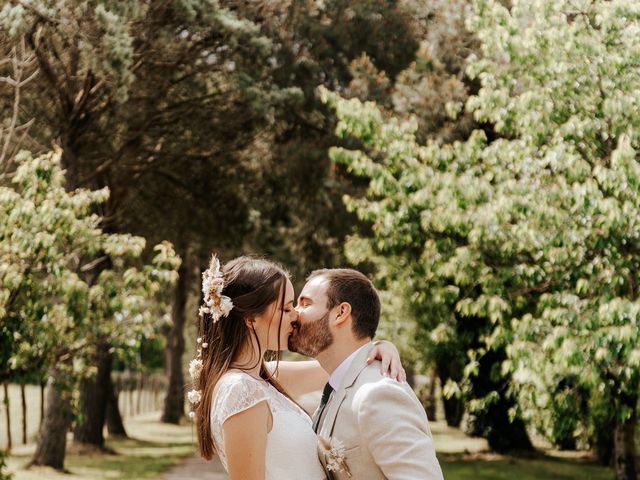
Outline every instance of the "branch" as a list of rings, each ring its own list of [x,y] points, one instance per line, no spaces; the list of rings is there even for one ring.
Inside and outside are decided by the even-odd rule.
[[[34,35],[34,30],[36,26],[35,26],[29,34],[27,38],[30,46],[35,53],[37,58],[38,64],[44,75],[44,77],[52,87],[53,91],[57,93],[62,112],[66,111],[65,106],[69,103],[63,94],[63,90],[57,80],[57,76],[52,65],[46,57],[45,53],[39,40],[39,31],[35,32],[35,38]]]
[[[99,257],[87,264],[83,265],[80,269],[81,272],[85,272],[89,271],[93,269],[98,265],[103,262],[109,260],[109,258],[106,254],[105,256]]]
[[[13,156],[26,137],[27,132],[33,121],[33,119],[21,125],[18,125],[18,118],[20,110],[21,96],[21,91],[23,87],[29,83],[39,74],[37,69],[25,78],[27,69],[34,65],[35,61],[35,57],[27,54],[25,38],[21,37],[19,44],[19,50],[15,45],[11,50],[11,57],[2,62],[3,64],[12,63],[13,77],[1,77],[0,80],[12,86],[14,91],[13,112],[7,129],[5,134],[4,129],[0,129],[0,140],[4,140],[0,154],[0,163],[3,167],[3,173],[9,169],[9,163],[7,159]],[[22,131],[24,131],[14,148],[10,150],[10,147],[16,133]]]
[[[31,2],[26,2],[23,0],[18,0],[18,3],[26,9],[32,12],[41,20],[57,25],[60,23],[59,21],[37,9]]]

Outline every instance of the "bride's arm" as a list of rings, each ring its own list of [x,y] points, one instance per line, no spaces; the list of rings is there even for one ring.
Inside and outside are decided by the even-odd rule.
[[[329,376],[316,360],[309,360],[305,361],[280,361],[276,375],[277,379],[292,397],[294,397],[322,389],[328,380]],[[367,360],[369,364],[375,359],[381,360],[381,373],[402,382],[406,381],[406,375],[401,363],[399,352],[393,343],[385,340],[376,342]],[[268,366],[272,372],[276,369],[275,362],[269,362]]]
[[[223,425],[224,446],[227,459],[228,474],[230,480],[264,480],[266,473],[265,462],[266,454],[267,434],[270,429],[271,415],[266,400],[228,418]]]
[[[280,361],[277,366],[276,377],[288,394],[295,398],[301,395],[322,389],[328,380],[329,376],[316,360],[305,360],[303,361]],[[272,373],[276,367],[276,362],[269,362],[268,365]]]

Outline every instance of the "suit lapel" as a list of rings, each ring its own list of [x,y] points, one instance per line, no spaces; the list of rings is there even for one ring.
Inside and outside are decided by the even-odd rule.
[[[353,360],[343,380],[342,385],[339,389],[335,391],[332,397],[326,407],[326,413],[323,420],[321,418],[321,424],[318,433],[326,439],[330,439],[333,433],[334,427],[339,410],[346,396],[347,391],[353,384],[361,372],[367,365],[366,359],[370,351],[374,346],[371,342],[359,352]]]

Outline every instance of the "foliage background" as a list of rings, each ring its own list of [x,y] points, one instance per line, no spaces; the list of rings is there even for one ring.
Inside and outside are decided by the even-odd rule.
[[[352,264],[374,278],[385,303],[380,334],[395,341],[413,372],[437,378],[443,387],[446,422],[486,438],[496,452],[533,448],[529,438],[534,431],[561,449],[593,448],[605,465],[616,459],[616,478],[633,478],[640,364],[637,290],[640,168],[638,164],[639,5],[632,1],[412,1],[345,0],[252,2],[202,0],[69,2],[61,0],[5,1],[0,4],[1,88],[0,269],[0,369],[4,380],[42,380],[53,365],[64,365],[81,385],[75,419],[94,416],[89,398],[113,369],[152,369],[164,364],[169,380],[164,420],[178,421],[184,413],[185,330],[196,316],[199,272],[213,251],[225,259],[252,252],[281,261],[291,271],[298,290],[310,269]],[[76,441],[93,441],[86,432],[76,430]]]

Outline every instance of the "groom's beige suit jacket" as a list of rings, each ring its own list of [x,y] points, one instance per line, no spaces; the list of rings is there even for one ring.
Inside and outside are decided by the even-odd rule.
[[[329,477],[335,480],[376,480],[380,479],[405,480],[442,480],[443,476],[435,451],[432,436],[425,411],[410,386],[382,376],[380,372],[380,362],[376,361],[368,366],[366,360],[372,345],[361,350],[354,359],[339,389],[334,391],[324,410],[318,429],[318,450],[320,459]],[[332,461],[338,470],[327,470]]]

